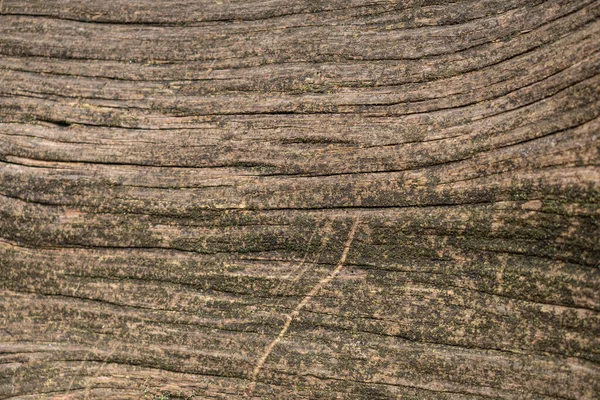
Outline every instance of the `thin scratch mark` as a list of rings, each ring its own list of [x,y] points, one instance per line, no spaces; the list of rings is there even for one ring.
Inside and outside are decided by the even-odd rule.
[[[355,235],[359,222],[359,217],[356,217],[351,228],[340,259],[336,266],[329,275],[320,280],[302,300],[298,304],[291,313],[286,316],[286,321],[277,337],[266,347],[264,352],[254,368],[252,376],[252,380],[246,395],[248,397],[252,395],[256,386],[258,377],[265,362],[275,346],[280,342],[287,332],[294,318],[298,316],[303,307],[307,305],[311,298],[315,296],[323,287],[331,282],[340,272],[344,264]]]
[[[69,394],[73,386],[75,380],[87,362],[89,361],[90,357],[95,351],[102,339],[102,337],[100,337],[97,342],[96,341],[91,349],[90,349],[85,358],[80,364],[78,368],[71,379],[64,397],[66,399],[70,398]]]
[[[94,379],[98,378],[98,377],[102,371],[106,366],[107,365],[110,358],[117,350],[120,346],[118,343],[114,348],[111,349],[103,360],[103,361],[102,365],[101,365],[93,376]],[[90,395],[91,381],[87,383],[84,396],[84,400],[88,400]]]
[[[275,293],[278,295],[284,294],[287,289],[291,289],[301,279],[308,269],[308,265],[304,265],[309,255],[310,243],[307,247],[305,255],[300,264],[291,272],[283,278],[283,282],[277,287]],[[331,235],[332,219],[326,220],[325,218],[319,222],[320,225],[325,219],[326,221],[322,229],[321,226],[317,226],[309,242],[311,242],[316,233],[320,231],[324,231],[324,235],[321,241],[316,258],[311,262],[318,262],[329,240],[329,236]],[[286,280],[293,276],[293,278],[289,283],[285,283]]]
[[[329,241],[329,237],[331,234],[332,221],[330,219],[326,224],[323,230],[324,230],[325,234],[321,242],[321,245],[317,254],[313,262],[317,263],[319,261],[324,250]],[[305,266],[293,279],[288,286],[291,288],[301,279],[308,269],[308,266]]]
[[[12,70],[7,70],[7,71],[0,79],[0,83],[2,83],[9,74],[11,71]]]
[[[285,285],[285,281],[291,277],[291,276],[296,275],[298,271],[302,268],[309,254],[313,239],[316,235],[319,230],[319,226],[317,226],[311,235],[308,241],[304,256],[296,268],[283,277],[282,280],[275,290],[276,295],[281,293],[281,288]]]

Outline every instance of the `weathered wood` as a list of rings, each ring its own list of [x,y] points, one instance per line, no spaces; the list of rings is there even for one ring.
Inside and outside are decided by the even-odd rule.
[[[600,124],[600,2],[592,0],[326,1],[67,0],[47,1],[0,0],[0,399],[152,398],[162,393],[172,398],[557,399],[596,399],[600,397],[600,181],[598,135]]]

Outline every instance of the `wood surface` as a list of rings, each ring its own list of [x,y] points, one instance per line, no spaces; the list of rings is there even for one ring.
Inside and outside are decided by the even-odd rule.
[[[600,1],[594,0],[330,0],[106,0],[0,0],[0,399],[589,399],[600,399],[600,89]]]

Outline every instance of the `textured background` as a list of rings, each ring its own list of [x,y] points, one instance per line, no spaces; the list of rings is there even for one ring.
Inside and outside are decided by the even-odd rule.
[[[595,399],[600,398],[600,170],[599,165],[600,1],[434,0],[391,1],[225,0],[0,1],[0,399],[134,399],[164,396],[201,399],[283,398],[440,399]]]

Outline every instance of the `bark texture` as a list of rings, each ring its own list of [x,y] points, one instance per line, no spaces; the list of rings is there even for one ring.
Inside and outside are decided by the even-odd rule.
[[[204,399],[598,399],[600,395],[600,152],[600,1],[518,0],[328,0],[173,0],[0,1],[0,399],[130,399],[168,397]]]

